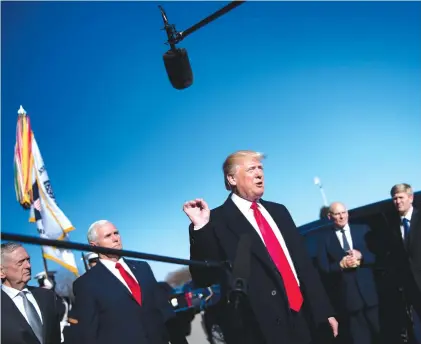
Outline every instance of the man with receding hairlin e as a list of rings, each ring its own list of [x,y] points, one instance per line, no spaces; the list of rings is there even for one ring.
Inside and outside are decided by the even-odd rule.
[[[361,224],[348,224],[349,217],[347,208],[341,202],[335,202],[330,205],[328,217],[334,222],[329,231],[323,233],[319,240],[317,259],[321,272],[325,274],[327,284],[326,288],[331,298],[333,306],[342,317],[348,324],[352,344],[367,344],[376,343],[379,339],[379,319],[378,296],[372,267],[375,261],[375,255],[368,249],[367,239],[371,231],[369,226]]]
[[[192,222],[189,228],[191,259],[221,261],[234,261],[239,240],[243,234],[247,234],[251,239],[250,273],[248,283],[249,310],[242,314],[244,327],[239,331],[233,330],[230,319],[221,320],[221,324],[227,344],[236,343],[271,344],[287,343],[308,344],[312,342],[311,330],[316,326],[329,323],[336,337],[338,324],[333,316],[333,312],[318,275],[307,253],[302,239],[286,207],[280,204],[262,200],[265,187],[262,161],[265,156],[261,153],[246,150],[236,152],[228,156],[223,165],[225,188],[231,192],[224,204],[211,211],[204,199],[195,199],[185,203],[183,209]],[[218,271],[204,268],[190,268],[195,285],[204,286],[225,282]],[[221,303],[221,315],[230,314],[228,304]]]

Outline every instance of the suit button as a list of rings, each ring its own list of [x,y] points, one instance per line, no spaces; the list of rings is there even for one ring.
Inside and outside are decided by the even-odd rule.
[[[277,294],[276,290],[272,290],[271,293],[272,296],[275,296]]]
[[[278,318],[277,317],[276,322],[278,325],[281,324],[281,320],[282,319]]]

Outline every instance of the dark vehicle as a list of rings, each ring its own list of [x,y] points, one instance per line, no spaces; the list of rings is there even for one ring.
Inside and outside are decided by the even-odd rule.
[[[385,200],[349,210],[350,224],[366,224],[370,226],[371,230],[371,235],[367,240],[368,247],[376,255],[376,261],[373,267],[380,299],[381,316],[390,313],[390,307],[393,290],[389,290],[390,285],[395,285],[395,283],[390,283],[395,276],[388,271],[387,256],[387,248],[385,248],[386,237],[390,236],[391,224],[396,216],[396,211],[390,198]],[[318,241],[321,235],[330,229],[332,224],[328,219],[324,218],[301,226],[298,228],[301,235],[305,238],[305,242],[309,253],[317,268],[316,260]],[[401,343],[409,343],[409,330],[411,322],[408,317],[407,309],[405,306],[405,297],[401,287],[399,298],[402,301],[394,308],[395,312],[401,313]],[[421,209],[421,191],[414,192],[414,207]],[[388,319],[383,319],[383,328],[388,328],[390,323]],[[322,274],[321,273],[322,282],[327,283]]]

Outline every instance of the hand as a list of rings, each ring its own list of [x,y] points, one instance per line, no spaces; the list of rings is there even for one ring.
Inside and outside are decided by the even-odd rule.
[[[349,251],[348,250],[349,255],[352,255],[350,256],[357,258],[355,259],[360,260],[362,259],[362,255],[360,251],[353,249]]]
[[[360,264],[360,260],[359,260],[353,256],[350,256],[350,255],[346,257],[346,264],[351,268],[355,268],[359,266]]]
[[[338,329],[339,325],[337,321],[334,317],[330,317],[329,319],[328,317],[328,321],[332,330],[334,337],[337,337],[338,335]]]
[[[346,269],[355,268],[358,266],[359,266],[359,261],[354,258],[354,257],[348,255],[344,257],[343,257],[339,264],[342,269]]]
[[[209,222],[210,216],[210,210],[206,202],[202,199],[197,199],[186,202],[183,206],[183,210],[192,222],[194,226],[199,226],[203,227]]]

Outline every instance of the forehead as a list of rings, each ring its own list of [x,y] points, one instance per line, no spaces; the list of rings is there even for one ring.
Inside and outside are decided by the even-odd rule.
[[[397,193],[392,197],[395,198],[408,198],[411,196],[409,195],[405,192],[399,192]]]
[[[258,158],[254,157],[243,157],[238,159],[237,163],[239,166],[247,168],[248,167],[257,166],[261,166],[263,165],[261,161]]]
[[[17,249],[12,252],[5,255],[5,258],[10,261],[14,263],[24,259],[30,258],[26,250],[22,247],[18,247]]]
[[[345,206],[341,204],[337,204],[332,207],[333,213],[336,213],[347,212],[347,210]]]
[[[97,229],[97,235],[105,235],[113,232],[118,229],[111,223],[106,223]]]

